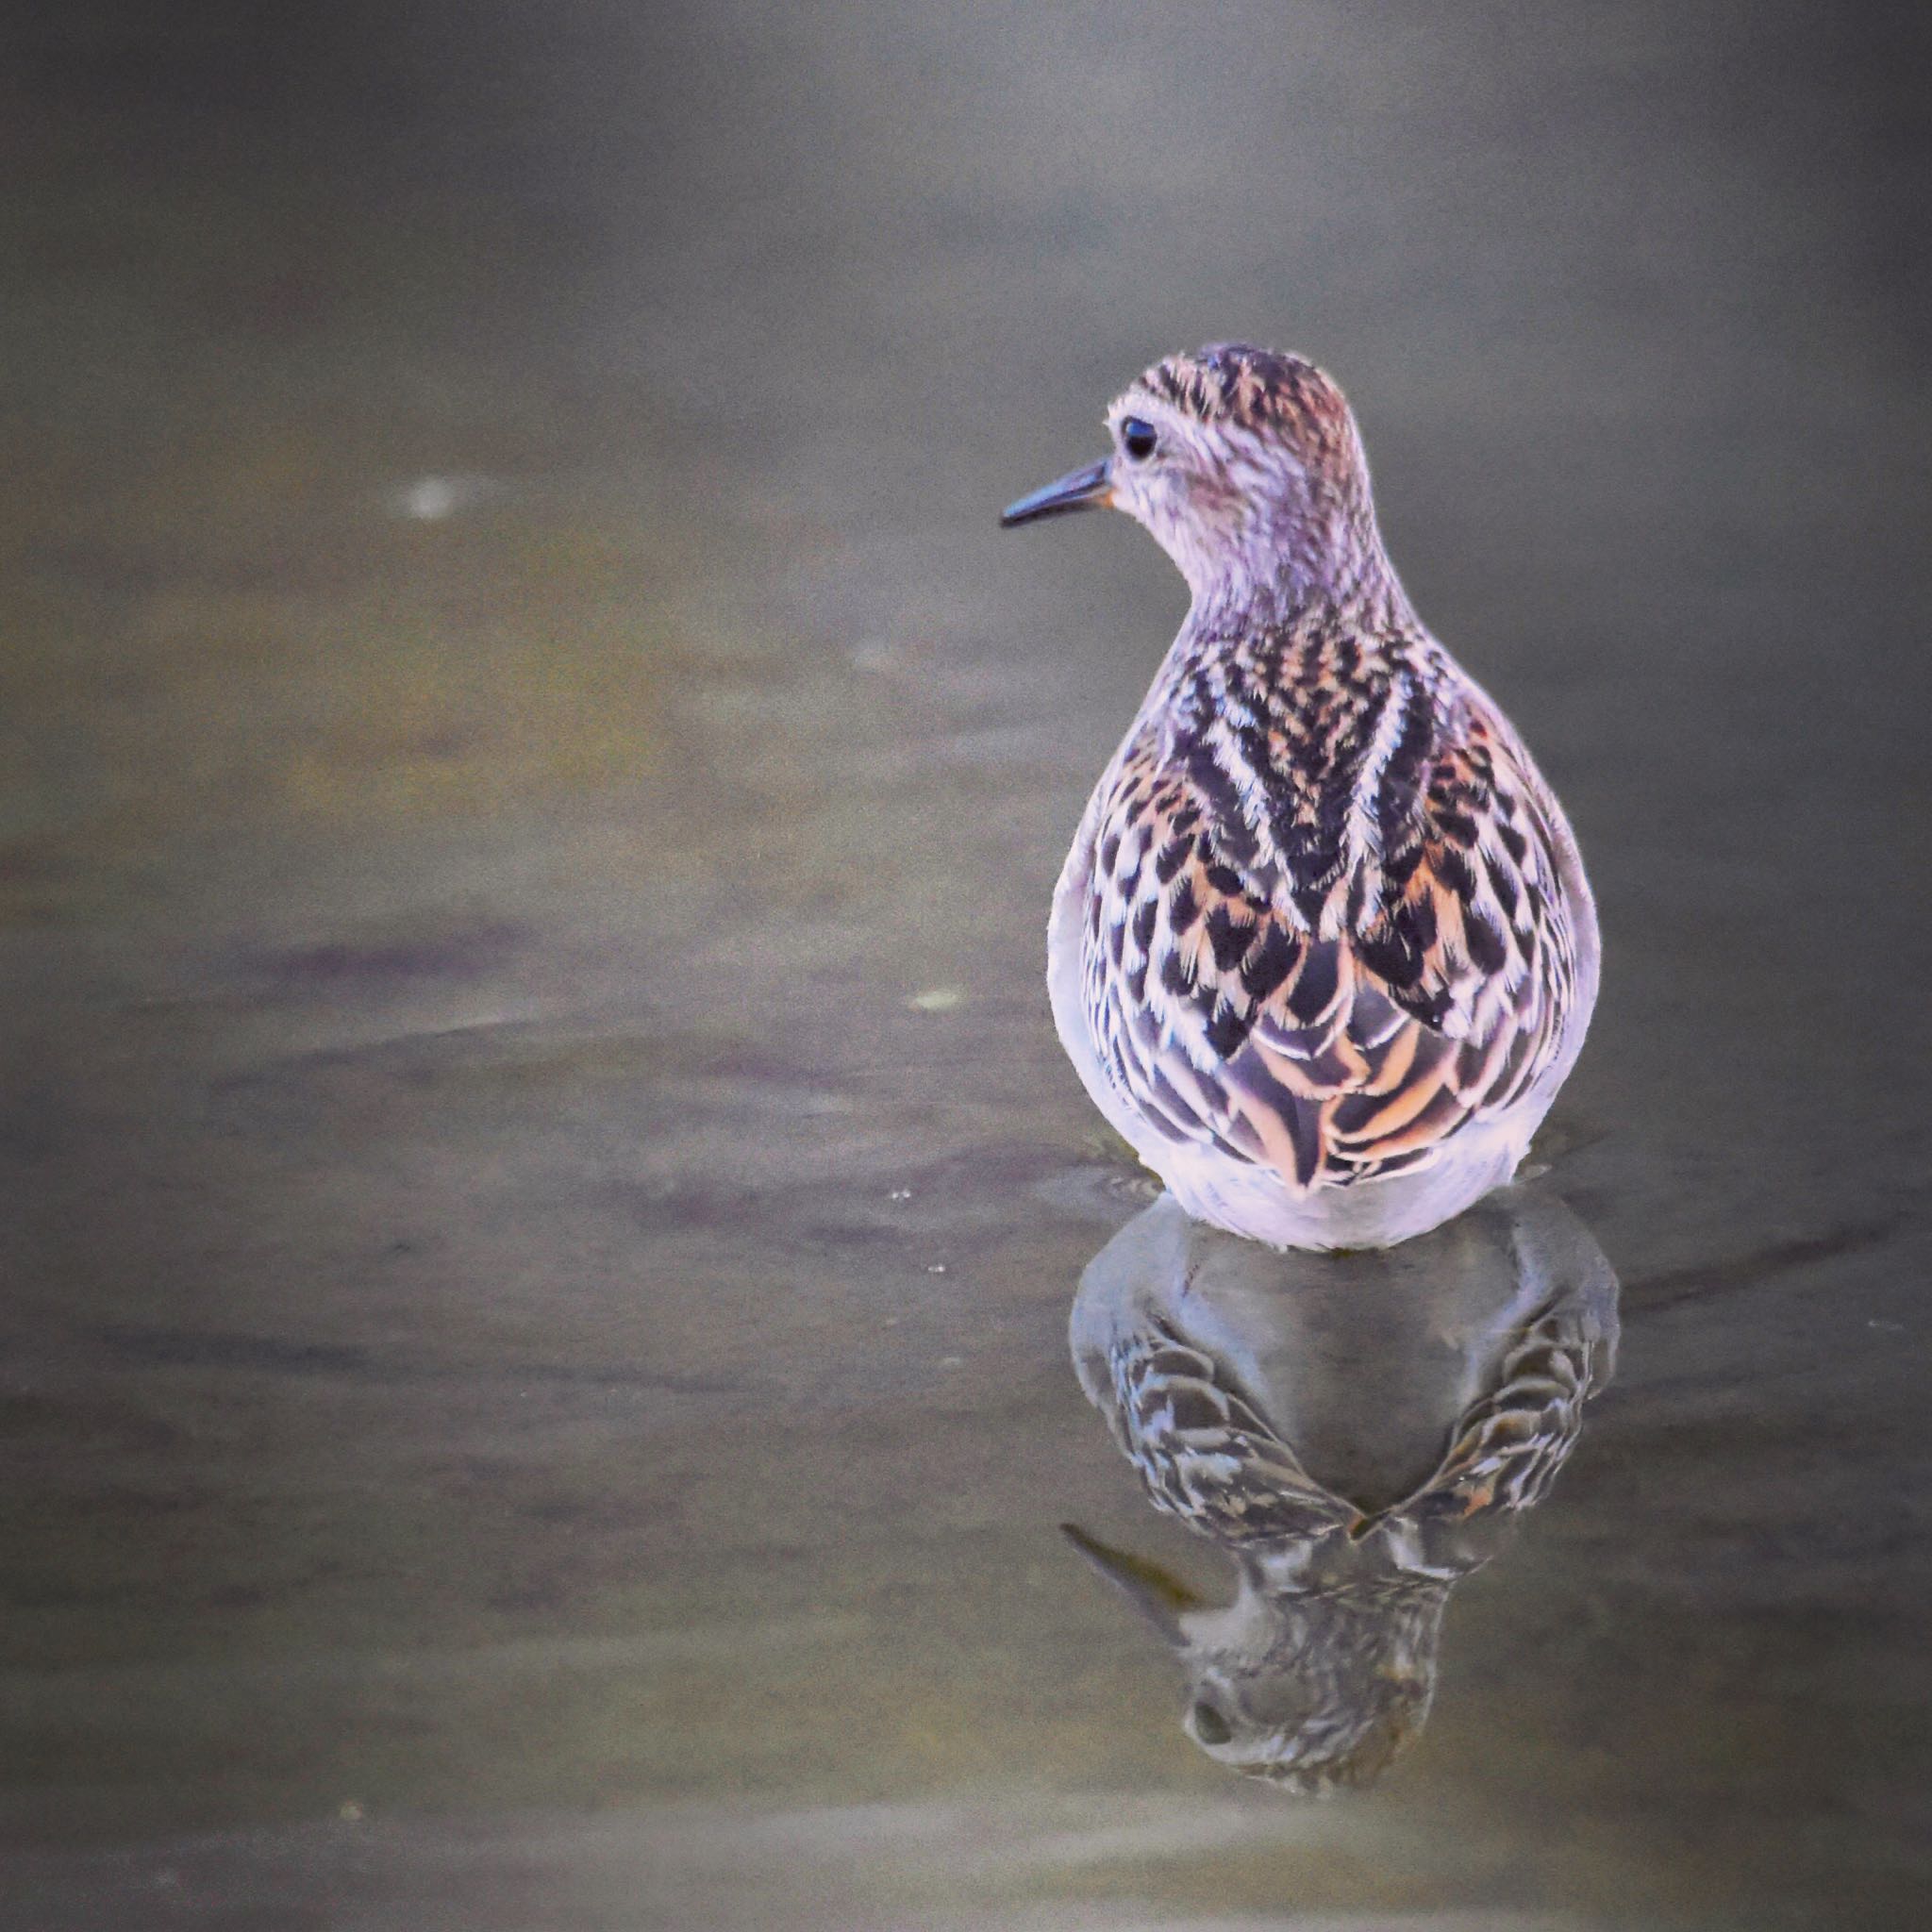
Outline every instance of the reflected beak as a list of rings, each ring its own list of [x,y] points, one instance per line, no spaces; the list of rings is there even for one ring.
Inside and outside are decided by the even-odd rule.
[[[1073,1524],[1059,1525],[1066,1539],[1094,1568],[1122,1592],[1172,1646],[1182,1647],[1188,1641],[1180,1620],[1185,1613],[1205,1607],[1205,1600],[1163,1566],[1102,1543]]]
[[[1110,459],[1104,459],[1070,474],[1013,503],[1005,509],[1000,518],[1001,527],[1010,527],[1036,520],[1109,503],[1111,495]]]

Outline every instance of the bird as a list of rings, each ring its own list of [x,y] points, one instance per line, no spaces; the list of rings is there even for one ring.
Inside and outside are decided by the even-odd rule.
[[[1165,1195],[1123,1226],[1085,1271],[1068,1326],[1075,1374],[1153,1507],[1221,1549],[1234,1566],[1235,1597],[1218,1605],[1158,1562],[1118,1549],[1071,1523],[1062,1534],[1159,1632],[1185,1674],[1185,1734],[1214,1761],[1300,1796],[1372,1783],[1424,1727],[1433,1697],[1443,1615],[1455,1585],[1500,1555],[1576,1447],[1586,1402],[1612,1378],[1619,1337],[1617,1276],[1588,1227],[1544,1186],[1501,1188],[1457,1223],[1385,1256],[1287,1256],[1203,1226]]]
[[[1122,509],[1154,535],[1188,582],[1191,607],[1131,725],[1093,790],[1056,889],[1048,929],[1049,997],[1058,1035],[1093,1103],[1189,1213],[1221,1229],[1287,1250],[1389,1247],[1440,1225],[1511,1177],[1582,1047],[1598,989],[1600,945],[1594,903],[1570,824],[1514,726],[1417,617],[1383,546],[1359,429],[1340,386],[1307,358],[1230,341],[1164,358],[1109,406],[1110,453],[1008,506],[1003,527],[1101,506]]]

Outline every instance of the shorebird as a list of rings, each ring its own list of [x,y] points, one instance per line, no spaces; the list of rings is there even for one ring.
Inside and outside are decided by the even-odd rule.
[[[1383,549],[1357,425],[1337,384],[1306,358],[1220,343],[1155,363],[1108,409],[1112,453],[1009,506],[1004,526],[1101,505],[1124,509],[1160,541],[1191,590],[1191,608],[1134,722],[1093,792],[1058,885],[1049,925],[1049,988],[1058,1035],[1097,1107],[1191,1215],[1272,1246],[1322,1249],[1389,1246],[1437,1226],[1511,1176],[1581,1047],[1597,990],[1598,937],[1591,893],[1563,812],[1510,723],[1418,620]]]
[[[1223,1549],[1234,1565],[1234,1600],[1216,1605],[1163,1566],[1063,1524],[1068,1539],[1159,1630],[1186,1674],[1185,1731],[1218,1763],[1310,1796],[1372,1781],[1424,1726],[1433,1693],[1443,1613],[1455,1584],[1503,1552],[1523,1515],[1544,1496],[1579,1439],[1585,1402],[1611,1378],[1618,1341],[1617,1277],[1587,1226],[1545,1188],[1503,1188],[1453,1225],[1384,1256],[1282,1256],[1191,1222],[1169,1195],[1124,1225],[1084,1273],[1069,1325],[1075,1372],[1154,1507]]]

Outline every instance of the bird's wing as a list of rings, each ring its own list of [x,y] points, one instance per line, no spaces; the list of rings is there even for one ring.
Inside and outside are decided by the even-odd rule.
[[[1298,1188],[1339,1184],[1424,1165],[1466,1122],[1502,1112],[1527,1091],[1557,1053],[1574,994],[1575,962],[1554,827],[1539,779],[1505,724],[1474,708],[1396,796],[1370,798],[1357,825],[1316,822],[1271,825],[1204,760],[1162,764],[1151,741],[1128,750],[1097,820],[1083,954],[1087,1015],[1102,1067],[1160,1133],[1274,1169]]]
[[[1574,1448],[1581,1428],[1583,1406],[1594,1388],[1589,1335],[1574,1309],[1553,1305],[1530,1319],[1505,1358],[1493,1386],[1463,1412],[1447,1453],[1425,1485],[1393,1513],[1412,1519],[1460,1521],[1489,1509],[1524,1510],[1541,1500]]]
[[[1116,1403],[1108,1418],[1117,1444],[1134,1465],[1154,1506],[1230,1545],[1305,1538],[1350,1528],[1359,1521],[1358,1511],[1311,1479],[1297,1458],[1209,1355],[1190,1344],[1165,1322],[1155,1322],[1116,1344],[1108,1357]]]

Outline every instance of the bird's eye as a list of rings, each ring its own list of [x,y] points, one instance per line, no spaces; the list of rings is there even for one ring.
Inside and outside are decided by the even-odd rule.
[[[1204,1745],[1216,1746],[1227,1743],[1231,1738],[1231,1728],[1224,1715],[1213,1706],[1204,1701],[1195,1703],[1191,1713],[1195,1735]]]
[[[1141,418],[1126,418],[1122,422],[1121,432],[1122,445],[1126,455],[1135,461],[1144,461],[1154,454],[1158,441],[1155,429]]]

